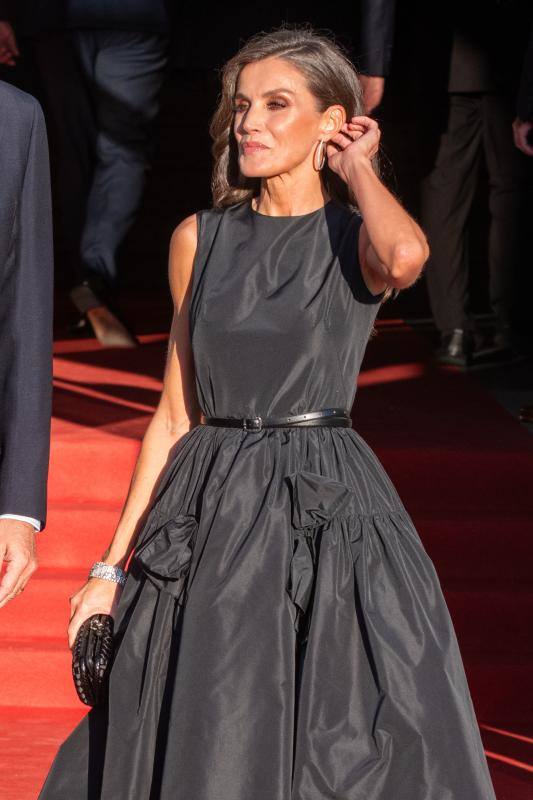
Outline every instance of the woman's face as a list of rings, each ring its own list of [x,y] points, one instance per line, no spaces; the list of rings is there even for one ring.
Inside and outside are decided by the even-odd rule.
[[[342,106],[333,106],[326,112],[317,112],[315,99],[306,86],[304,76],[288,62],[280,58],[273,57],[247,64],[240,72],[234,98],[234,132],[238,146],[238,162],[241,173],[247,177],[273,177],[290,171],[307,162],[311,169],[314,151],[320,138],[329,138],[339,125],[331,126],[330,115],[343,115]]]

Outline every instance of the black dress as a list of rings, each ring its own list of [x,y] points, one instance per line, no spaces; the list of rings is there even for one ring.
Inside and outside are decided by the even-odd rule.
[[[375,454],[352,427],[263,428],[260,432],[198,424],[180,439],[137,543],[116,614],[116,656],[111,674],[109,709],[91,709],[59,748],[38,800],[496,800],[456,638],[436,571],[403,504]],[[296,414],[319,408],[352,407],[359,368],[382,296],[370,294],[363,281],[356,254],[361,217],[334,200],[318,210],[299,216],[268,217],[246,203],[198,212],[199,240],[194,263],[190,321],[199,402],[206,415],[239,417]]]

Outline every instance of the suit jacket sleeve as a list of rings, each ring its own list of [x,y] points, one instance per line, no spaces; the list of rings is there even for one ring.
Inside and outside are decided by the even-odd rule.
[[[45,124],[41,106],[35,100],[27,155],[13,229],[13,246],[15,250],[15,268],[6,318],[2,320],[2,336],[9,337],[5,384],[3,388],[3,418],[0,432],[0,513],[12,513],[33,517],[41,521],[41,530],[46,526],[47,481],[49,458],[52,391],[52,335],[53,279],[52,223],[48,148]]]
[[[517,101],[517,115],[521,120],[526,121],[533,122],[533,24],[532,24],[527,51],[525,55]]]
[[[361,0],[360,9],[360,36],[358,45],[359,55],[359,70],[366,74],[376,76],[387,76],[389,72],[393,46],[395,22],[396,0]]]

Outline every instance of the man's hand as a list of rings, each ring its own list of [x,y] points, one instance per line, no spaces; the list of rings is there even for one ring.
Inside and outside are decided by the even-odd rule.
[[[533,146],[530,141],[533,140],[533,122],[523,121],[517,117],[513,122],[513,136],[516,147],[529,156],[533,156]]]
[[[6,21],[0,21],[0,64],[4,64],[10,66],[14,66],[16,63],[15,58],[19,56],[19,52],[14,31],[10,23]]]
[[[6,565],[6,569],[0,581],[0,608],[20,593],[24,588],[29,579],[38,566],[35,548],[35,528],[29,523],[14,519],[4,518],[0,520],[0,572],[4,561]]]
[[[359,77],[363,90],[363,99],[365,110],[365,115],[370,115],[375,108],[380,105],[384,94],[385,78],[380,76],[372,76],[360,74]]]

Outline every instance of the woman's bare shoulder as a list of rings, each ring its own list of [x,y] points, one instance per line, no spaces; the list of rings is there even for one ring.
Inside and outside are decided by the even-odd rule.
[[[183,218],[173,231],[170,242],[169,261],[169,278],[170,286],[175,305],[180,307],[190,282],[197,245],[197,216],[196,212]]]
[[[195,249],[197,242],[197,212],[194,212],[181,220],[172,233],[171,242],[171,248],[177,247],[181,249],[183,248],[186,250],[192,247]]]
[[[201,219],[203,215],[219,215],[223,213],[223,209],[215,208],[203,208],[183,218],[173,231],[170,244],[170,254],[171,262],[175,260],[186,263],[192,268],[195,253],[197,248],[199,232],[202,226]],[[180,269],[187,269],[184,265]]]

